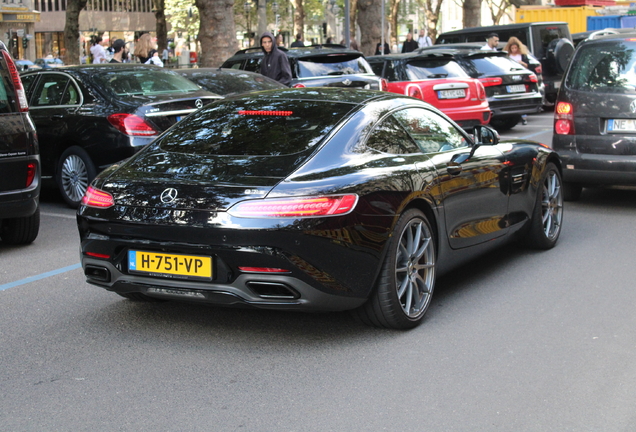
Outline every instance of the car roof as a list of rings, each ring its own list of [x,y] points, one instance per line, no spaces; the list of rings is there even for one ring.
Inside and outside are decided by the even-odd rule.
[[[612,40],[620,41],[624,41],[627,39],[632,39],[636,38],[636,29],[628,29],[632,31],[626,32],[622,32],[618,34],[612,34],[600,35],[591,39],[587,39],[581,42],[580,45],[584,44],[587,45],[596,42]]]
[[[71,65],[66,65],[50,70],[41,69],[31,71],[35,73],[73,72],[80,74],[91,74],[103,71],[115,71],[154,70],[154,71],[163,70],[173,73],[177,73],[169,69],[165,69],[157,66],[134,63],[105,63],[103,64],[93,64]]]
[[[444,56],[444,55],[456,57],[508,57],[507,53],[503,51],[499,51],[481,50],[479,46],[475,47],[467,47],[466,44],[456,44],[459,46],[454,47],[452,43],[448,45],[436,45],[429,47],[422,48],[417,50],[418,54],[424,56]]]
[[[175,71],[184,76],[189,76],[201,73],[205,74],[206,73],[218,74],[218,73],[230,75],[241,75],[245,76],[245,74],[259,76],[263,76],[261,74],[249,71],[238,69],[229,68],[209,67],[200,67],[196,68],[178,69]]]
[[[301,99],[311,101],[318,101],[338,103],[346,103],[358,105],[366,102],[390,99],[403,99],[408,102],[413,100],[412,98],[394,93],[372,90],[348,89],[325,87],[308,87],[304,88],[289,88],[265,92],[261,92],[231,96],[224,100],[240,99],[244,98],[251,99],[261,99],[265,100],[282,99],[296,100]]]

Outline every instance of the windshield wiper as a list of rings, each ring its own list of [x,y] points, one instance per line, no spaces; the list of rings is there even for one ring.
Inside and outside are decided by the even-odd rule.
[[[427,78],[431,79],[434,78],[447,78],[448,76],[448,74],[439,73],[437,74],[432,74],[427,76]]]

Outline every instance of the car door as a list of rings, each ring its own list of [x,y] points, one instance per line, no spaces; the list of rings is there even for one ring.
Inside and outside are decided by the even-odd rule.
[[[29,87],[30,101],[30,112],[37,129],[39,138],[43,169],[43,176],[50,177],[55,174],[55,165],[60,153],[60,138],[66,135],[75,113],[81,104],[82,96],[80,90],[68,74],[57,72],[40,73],[40,79]]]
[[[437,113],[421,108],[410,108],[394,114],[408,131],[425,154],[429,157],[436,169],[438,181],[438,195],[442,202],[448,239],[452,248],[457,249],[476,245],[504,235],[508,231],[507,215],[508,201],[507,188],[503,187],[500,182],[504,182],[505,156],[497,147],[488,145],[479,146],[468,159],[460,163],[454,162],[460,157],[468,156],[472,149],[472,142],[459,128]]]

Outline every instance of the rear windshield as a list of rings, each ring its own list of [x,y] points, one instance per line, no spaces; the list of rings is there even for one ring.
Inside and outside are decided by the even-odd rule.
[[[330,54],[330,55],[299,59],[298,64],[300,78],[334,75],[339,75],[368,73],[374,73],[367,61],[361,55],[341,54]]]
[[[466,78],[468,76],[458,64],[454,60],[446,59],[438,59],[430,60],[417,60],[409,62],[406,66],[406,69],[409,80],[413,81],[416,80],[443,78]]]
[[[214,74],[210,73],[197,73],[195,72],[187,78],[196,83],[205,89],[220,95],[225,95],[243,93],[262,90],[278,89],[288,87],[261,75],[255,75],[246,73],[238,74],[234,74],[219,72]]]
[[[234,156],[280,156],[294,154],[313,149],[351,109],[352,105],[341,103],[329,103],[312,101],[284,100],[261,103],[255,100],[239,100],[214,103],[194,113],[181,123],[177,123],[159,142],[159,146],[163,151],[201,155]]]
[[[118,96],[135,95],[154,95],[170,93],[187,93],[199,91],[200,87],[183,77],[175,73],[159,69],[149,69],[145,70],[134,70],[114,71],[97,74],[94,79],[104,90],[109,91]]]
[[[636,93],[636,43],[626,41],[617,43],[617,41],[602,43],[596,43],[585,46],[580,46],[572,62],[576,67],[571,68],[566,79],[566,85],[569,89],[608,93]]]
[[[496,56],[489,56],[485,57],[471,57],[467,59],[466,64],[472,70],[468,73],[473,77],[504,75],[514,72],[517,72],[526,70],[524,67],[506,57]]]

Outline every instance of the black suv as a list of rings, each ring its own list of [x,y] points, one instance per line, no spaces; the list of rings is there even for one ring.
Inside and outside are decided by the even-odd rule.
[[[40,159],[36,132],[28,111],[27,99],[15,64],[4,44],[0,42],[0,108],[0,238],[4,244],[27,244],[33,242],[38,235],[40,223],[39,201],[40,185]]]
[[[559,154],[563,161],[564,199],[575,200],[579,198],[583,187],[599,185],[636,185],[636,74],[636,30],[631,34],[615,34],[581,42],[564,77],[555,108],[554,129],[552,146]]]
[[[468,28],[439,34],[435,44],[448,44],[470,42],[482,42],[485,46],[487,34],[497,33],[501,42],[506,42],[513,36],[518,38],[541,63],[545,89],[546,99],[549,104],[553,104],[556,98],[564,72],[574,51],[574,47],[567,22],[538,22],[534,23],[520,23],[504,25]]]
[[[360,89],[384,90],[381,78],[377,77],[363,55],[359,51],[348,49],[342,45],[328,44],[286,49],[278,48],[286,53],[289,60],[292,73],[291,87],[336,87]],[[221,67],[226,68],[238,69],[256,72],[260,72],[260,63],[264,55],[261,47],[253,47],[238,51],[234,56],[224,62]]]
[[[433,58],[439,58],[450,55],[456,62],[460,64],[470,77],[479,79],[485,88],[488,101],[492,114],[490,125],[499,130],[507,130],[515,126],[521,119],[521,115],[540,112],[543,102],[543,98],[539,88],[539,80],[536,74],[509,58],[505,52],[481,50],[477,48],[447,48],[442,45],[437,45],[418,50],[421,56],[429,56]]]

